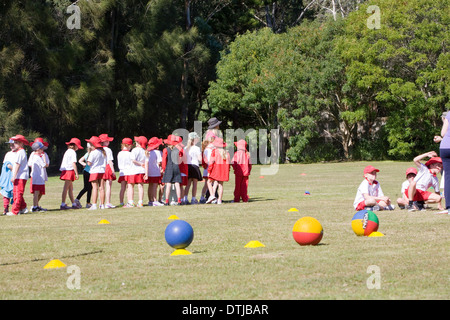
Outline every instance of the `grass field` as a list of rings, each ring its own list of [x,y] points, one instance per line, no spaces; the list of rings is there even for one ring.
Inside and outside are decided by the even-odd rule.
[[[27,214],[14,217],[0,216],[1,243],[0,252],[0,299],[205,299],[209,300],[298,299],[449,299],[449,231],[450,221],[448,215],[434,215],[436,206],[425,212],[410,213],[404,210],[377,212],[383,237],[357,237],[351,229],[352,205],[366,162],[349,163],[282,165],[276,175],[260,177],[260,166],[254,166],[249,187],[251,202],[236,204],[133,208],[90,211],[82,210],[59,211],[61,183],[57,177],[50,178],[40,205],[51,210],[46,213]],[[170,256],[173,250],[165,241],[164,232],[172,213],[194,226],[195,238],[188,249],[194,254],[186,256]],[[399,189],[405,177],[404,172],[413,163],[397,162],[374,162],[373,165],[381,170],[378,177],[384,192],[394,200],[400,195]],[[320,221],[324,230],[323,240],[316,246],[299,246],[292,238],[292,228],[295,222],[303,216],[312,216]],[[79,289],[67,289],[68,268],[50,269],[43,268],[51,259],[59,259],[68,266],[78,266],[81,280]],[[378,266],[380,289],[369,289],[366,282],[373,273],[368,273],[369,266]],[[231,181],[225,184],[225,201],[231,202],[235,179],[231,174]],[[266,246],[261,248],[244,248],[250,240],[258,240]],[[114,181],[113,190],[114,204],[118,204],[119,185]],[[30,209],[32,202],[27,184],[26,200]],[[75,194],[82,188],[82,181],[75,181]],[[107,219],[111,224],[97,224],[102,219]],[[299,212],[287,212],[292,207],[298,208]],[[303,195],[307,189],[311,195]]]

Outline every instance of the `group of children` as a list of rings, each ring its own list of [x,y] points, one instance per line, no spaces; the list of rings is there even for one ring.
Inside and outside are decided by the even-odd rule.
[[[439,185],[437,174],[441,172],[443,167],[441,158],[437,156],[436,152],[431,151],[415,157],[413,161],[417,167],[410,167],[406,169],[406,180],[402,183],[401,190],[402,197],[397,199],[397,205],[402,209],[406,209],[409,211],[424,211],[426,204],[438,204],[438,210],[445,211],[441,203],[442,198],[440,188],[443,189],[443,185]],[[380,184],[376,179],[377,173],[379,170],[370,165],[364,168],[364,179],[359,186],[357,192],[354,202],[354,207],[357,211],[365,209],[369,209],[374,211],[381,210],[394,210],[395,205],[391,203],[391,199],[383,193]],[[421,163],[424,158],[430,158],[425,163]],[[427,191],[432,187],[434,192]]]
[[[143,207],[144,195],[144,186],[148,183],[148,206],[156,206],[207,203],[222,204],[223,192],[223,183],[229,180],[230,166],[234,169],[235,178],[234,202],[248,202],[248,181],[252,166],[245,139],[234,142],[237,149],[232,159],[225,149],[227,145],[220,136],[218,130],[208,130],[201,149],[197,145],[201,139],[196,132],[189,133],[187,144],[183,146],[181,136],[169,135],[165,140],[155,137],[148,139],[143,136],[135,136],[134,141],[130,138],[123,138],[121,142],[121,150],[117,155],[117,163],[120,177],[115,176],[113,151],[108,146],[114,138],[104,134],[86,139],[87,145],[86,152],[78,161],[76,151],[84,149],[79,138],[73,138],[69,141],[60,166],[60,179],[64,182],[60,210],[83,208],[79,200],[87,192],[86,207],[90,210],[113,208],[111,193],[115,179],[120,185],[119,200],[121,206],[128,208],[133,207]],[[10,151],[5,155],[0,180],[0,184],[4,205],[4,215],[16,215],[29,212],[23,196],[27,180],[31,181],[30,191],[33,195],[33,203],[32,212],[48,210],[39,206],[39,201],[45,193],[45,183],[48,179],[46,169],[50,163],[47,153],[48,143],[41,138],[37,138],[30,144],[23,135],[16,135],[9,140]],[[83,166],[84,187],[75,199],[73,191],[73,182],[79,178],[77,163]],[[196,198],[198,182],[205,180],[200,200]],[[177,201],[169,202],[172,185],[175,186]],[[30,145],[33,151],[28,158],[24,147]],[[138,191],[138,202],[134,201],[135,184]],[[188,194],[192,187],[192,199],[188,202]],[[165,186],[165,202],[161,200]],[[68,195],[71,206],[65,203]],[[127,202],[123,201],[126,193]],[[204,169],[202,174],[200,166]]]

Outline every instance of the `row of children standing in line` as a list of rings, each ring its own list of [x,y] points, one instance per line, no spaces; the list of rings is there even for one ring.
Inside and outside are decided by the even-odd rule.
[[[121,207],[143,207],[144,184],[149,184],[148,192],[149,206],[169,205],[169,195],[172,184],[175,185],[178,200],[175,204],[189,204],[187,197],[192,183],[192,195],[191,204],[202,203],[222,203],[223,183],[229,180],[230,165],[234,167],[235,181],[234,202],[248,201],[248,179],[251,169],[250,158],[246,148],[246,143],[243,139],[235,143],[237,150],[231,162],[229,153],[225,150],[226,144],[217,134],[216,130],[209,130],[202,144],[202,152],[197,145],[199,138],[195,132],[190,133],[187,147],[183,146],[181,137],[170,135],[165,140],[154,137],[149,140],[144,136],[134,137],[134,143],[129,137],[122,140],[121,150],[117,156],[121,189],[119,195]],[[60,168],[60,179],[64,181],[60,210],[81,208],[80,198],[87,192],[87,207],[91,210],[115,207],[111,202],[112,181],[116,180],[114,169],[114,156],[108,144],[114,139],[105,134],[87,139],[87,152],[78,162],[75,151],[84,149],[79,138],[73,138],[66,144],[68,148],[63,157]],[[21,135],[17,135],[9,140],[11,151],[6,154],[0,179],[1,192],[4,198],[4,214],[15,215],[28,212],[23,196],[26,183],[29,177],[28,167],[31,167],[31,181],[30,192],[34,194],[32,211],[47,211],[39,206],[39,201],[45,193],[45,182],[48,180],[46,170],[50,162],[45,150],[49,144],[39,137],[31,144]],[[73,192],[73,181],[78,179],[77,162],[83,165],[84,187],[75,199]],[[201,200],[196,200],[197,182],[205,179]],[[157,190],[166,185],[165,204],[160,202],[162,196],[157,196]],[[28,162],[24,146],[31,145],[33,150]],[[138,203],[134,204],[134,184],[138,189]],[[73,206],[65,204],[68,195]],[[164,142],[166,146],[163,151],[157,150]],[[124,204],[125,192],[129,201]],[[204,169],[203,176],[200,171],[200,164]],[[13,203],[11,212],[9,210],[9,202]],[[205,198],[207,190],[211,196]]]

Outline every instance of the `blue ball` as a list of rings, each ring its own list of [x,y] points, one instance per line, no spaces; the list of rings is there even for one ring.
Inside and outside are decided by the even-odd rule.
[[[165,232],[165,239],[168,244],[172,247],[176,249],[183,249],[189,246],[193,239],[194,235],[193,229],[191,225],[187,222],[182,220],[175,220],[166,227]]]

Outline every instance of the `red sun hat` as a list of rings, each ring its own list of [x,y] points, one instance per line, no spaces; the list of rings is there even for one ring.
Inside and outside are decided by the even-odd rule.
[[[135,135],[134,140],[139,143],[140,146],[145,149],[147,144],[148,139],[144,136],[136,136]]]
[[[99,135],[99,137],[102,143],[103,142],[108,141],[110,142],[114,140],[114,138],[113,137],[109,137],[108,134],[103,134]]]
[[[73,138],[68,142],[66,142],[66,145],[73,144],[75,144],[78,148],[79,149],[84,149],[81,145],[81,143],[79,139],[77,138]]]
[[[22,135],[17,135],[13,137],[12,136],[11,140],[19,142],[21,142],[25,145],[30,145],[29,141]]]
[[[39,137],[35,138],[35,139],[33,143],[30,143],[30,145],[31,145],[36,142],[40,142],[46,147],[50,146],[49,145],[49,143],[48,142],[44,142],[43,138]]]
[[[172,145],[176,145],[181,142],[182,139],[180,137],[173,135],[169,135],[167,139],[164,139],[163,143],[164,142],[166,144]]]
[[[89,139],[84,139],[88,142],[93,146],[96,148],[101,148],[103,147],[101,143],[101,139],[100,138],[96,136],[93,136]]]
[[[415,167],[411,167],[407,169],[406,172],[406,177],[408,174],[412,174],[410,173],[417,175],[417,169]]]
[[[122,144],[132,145],[133,143],[132,139],[130,138],[123,138],[122,140]]]
[[[429,167],[431,165],[435,163],[441,163],[442,165],[442,159],[439,157],[433,157],[429,159],[425,164],[425,166]]]
[[[152,137],[148,142],[147,150],[149,151],[153,150],[157,148],[163,143],[163,139],[160,139],[156,137]]]
[[[364,174],[370,173],[374,171],[379,172],[380,170],[370,165],[369,165],[367,166],[366,166],[364,170]]]

